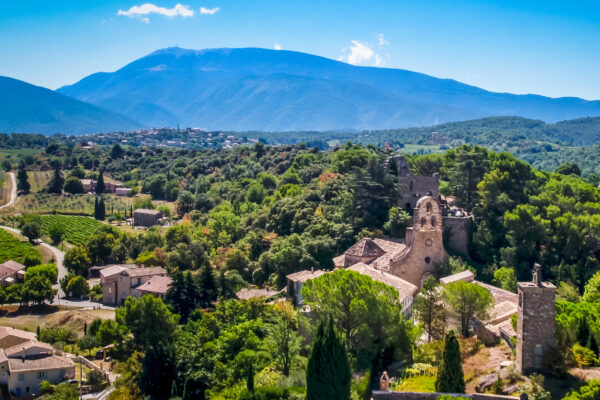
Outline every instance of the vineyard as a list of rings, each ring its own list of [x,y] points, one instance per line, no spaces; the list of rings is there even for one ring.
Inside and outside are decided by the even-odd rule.
[[[53,226],[58,226],[62,228],[64,233],[64,240],[76,245],[81,245],[86,239],[97,231],[103,224],[93,219],[87,217],[79,216],[49,215],[45,215],[41,217],[42,219],[42,232],[47,235]]]
[[[33,193],[42,191],[46,187],[52,176],[53,172],[51,171],[28,171],[27,173],[29,182],[31,186],[31,191]]]
[[[14,236],[4,230],[0,229],[0,263],[10,260],[13,260],[21,263],[27,255],[37,256],[39,254],[29,242],[22,242]]]
[[[20,197],[16,205],[16,211],[23,213],[34,213],[38,214],[53,213],[75,215],[93,215],[94,201],[94,196],[82,194],[70,196],[58,196],[48,193],[35,193]],[[131,197],[121,196],[115,196],[113,193],[104,195],[107,217],[115,213],[122,213],[126,210],[129,211],[135,199]]]

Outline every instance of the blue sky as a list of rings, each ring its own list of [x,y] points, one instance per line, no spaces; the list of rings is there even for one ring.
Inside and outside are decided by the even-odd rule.
[[[184,48],[249,47],[282,48],[310,53],[357,64],[407,69],[445,78],[450,78],[495,91],[519,93],[536,93],[555,97],[574,96],[600,100],[600,1],[540,1],[532,0],[460,1],[396,0],[392,1],[232,0],[71,0],[1,0],[0,5],[0,74],[54,89],[99,71],[112,71],[159,48],[177,45]]]

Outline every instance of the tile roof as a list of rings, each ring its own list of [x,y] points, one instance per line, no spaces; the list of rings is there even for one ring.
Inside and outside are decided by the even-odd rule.
[[[478,281],[474,281],[473,283],[477,284],[487,289],[492,295],[495,304],[499,304],[506,301],[515,303],[516,305],[518,298],[517,294],[497,287]]]
[[[4,279],[17,272],[26,268],[25,266],[15,261],[11,260],[10,260],[0,264],[0,280]]]
[[[124,264],[118,265],[114,264],[116,265],[111,265],[106,267],[106,268],[101,269],[99,273],[101,277],[105,278],[119,273],[128,269],[138,268],[137,265],[133,264]]]
[[[165,276],[155,275],[149,280],[136,288],[138,290],[144,292],[159,294],[166,294],[172,281],[171,277]]]
[[[474,275],[471,271],[467,270],[465,270],[442,278],[440,279],[440,283],[444,285],[455,282],[459,281],[472,282],[474,281]]]
[[[371,277],[372,279],[393,287],[398,291],[401,302],[407,297],[413,295],[418,292],[418,288],[414,285],[396,276],[380,270],[378,270],[364,263],[358,263],[348,268],[348,269],[362,274]]]
[[[10,336],[15,337],[21,338],[27,340],[37,340],[36,335],[35,333],[25,331],[4,326],[0,326],[0,340]]]
[[[294,273],[290,274],[285,277],[294,282],[299,282],[303,283],[308,280],[316,278],[328,272],[324,270],[304,270]]]
[[[374,240],[370,238],[364,238],[346,250],[344,254],[346,255],[362,257],[379,257],[386,253],[380,246],[376,244]]]
[[[158,210],[148,209],[136,209],[135,211],[134,209],[134,214],[137,213],[145,214],[150,215],[157,215],[161,213],[162,212]]]
[[[26,359],[16,358],[9,358],[8,361],[10,372],[37,371],[44,370],[75,368],[75,363],[71,360],[63,356],[49,355],[51,356],[29,357],[24,358]]]
[[[254,298],[258,298],[263,297],[266,299],[278,295],[281,291],[267,289],[249,288],[244,288],[237,292],[236,295],[240,300],[248,300]]]
[[[166,275],[166,271],[162,267],[158,266],[156,267],[140,268],[123,270],[121,273],[123,275],[133,277],[137,277],[157,275]]]
[[[53,353],[53,349],[51,345],[35,340],[30,340],[30,341],[15,345],[8,348],[4,349],[4,353],[5,353],[7,357],[20,357],[24,349],[27,355],[29,350],[33,350],[37,353],[41,352],[44,353]]]

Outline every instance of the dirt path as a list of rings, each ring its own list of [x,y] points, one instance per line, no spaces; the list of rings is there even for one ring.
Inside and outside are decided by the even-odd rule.
[[[12,206],[15,202],[17,195],[16,185],[16,181],[14,173],[10,172],[6,173],[11,176],[11,195],[10,199],[5,205],[1,206],[0,205],[0,209],[1,209]]]

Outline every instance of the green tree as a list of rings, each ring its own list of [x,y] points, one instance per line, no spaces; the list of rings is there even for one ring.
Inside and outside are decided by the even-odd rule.
[[[170,343],[177,327],[178,317],[171,312],[161,299],[150,295],[146,295],[139,299],[129,297],[125,302],[124,306],[116,310],[116,320],[118,324],[127,328],[133,335],[135,345],[142,349],[161,346]]]
[[[105,218],[106,212],[105,207],[104,200],[103,196],[97,196],[95,197],[94,210],[94,218],[97,220],[104,220]]]
[[[22,160],[19,164],[19,168],[17,174],[17,190],[24,193],[25,194],[29,194],[31,187],[29,182],[28,181],[28,177],[26,169],[25,164]]]
[[[217,299],[218,292],[216,282],[210,265],[206,264],[202,269],[199,277],[200,295],[199,303],[202,307],[206,308],[211,306],[213,301]]]
[[[306,379],[307,388],[306,395],[306,400],[346,400],[350,398],[351,371],[344,344],[335,333],[333,320],[330,319],[328,323],[320,323],[312,348],[307,368]]]
[[[454,333],[454,331],[450,331],[446,335],[444,342],[444,349],[442,361],[438,371],[435,386],[438,393],[465,393],[465,386],[459,342]]]
[[[558,174],[567,175],[572,175],[581,176],[581,170],[577,164],[573,162],[567,162],[569,163],[562,164],[557,167],[554,172]]]
[[[35,275],[23,282],[21,293],[22,299],[24,302],[31,301],[35,304],[40,305],[46,301],[52,302],[57,291],[52,288],[52,282],[47,278],[41,275]]]
[[[177,200],[177,211],[180,216],[182,216],[187,213],[194,209],[195,201],[194,195],[188,191],[180,191]]]
[[[58,245],[63,239],[65,232],[65,228],[61,225],[56,224],[51,226],[48,230],[48,233],[52,241],[53,246],[54,245]]]
[[[85,335],[77,341],[77,344],[80,349],[84,351],[87,351],[89,356],[89,352],[96,347],[98,347],[98,341],[96,337],[91,335]]]
[[[73,248],[65,253],[64,260],[64,264],[67,269],[75,274],[84,276],[88,274],[87,273],[92,264],[88,251],[86,247],[79,246]]]
[[[124,155],[124,151],[120,144],[116,143],[115,143],[111,149],[111,153],[110,154],[112,159],[119,159],[123,157]]]
[[[517,292],[517,280],[514,269],[507,267],[502,267],[494,270],[494,277],[493,282],[500,287],[505,290],[515,293]]]
[[[428,343],[432,338],[442,336],[444,331],[446,315],[442,300],[441,290],[439,290],[439,286],[434,277],[430,276],[424,283],[421,292],[417,297],[414,311],[416,317],[423,325],[428,337]]]
[[[563,400],[600,400],[600,379],[593,379],[588,381],[582,386],[577,390],[573,390],[566,395]]]
[[[80,194],[84,192],[84,188],[79,178],[78,178],[74,176],[71,176],[66,179],[64,186],[64,191],[68,193],[75,194]]]
[[[53,176],[52,177],[48,184],[48,192],[51,193],[61,195],[65,181],[61,169],[61,163],[59,159],[55,159],[52,163],[54,168]]]
[[[280,302],[275,305],[277,312],[277,317],[276,321],[271,328],[269,338],[273,346],[276,361],[279,369],[285,376],[289,376],[291,367],[295,357],[300,349],[300,339],[297,332],[298,326],[298,321],[292,304],[288,302]]]
[[[87,281],[84,277],[80,276],[74,276],[68,283],[66,288],[68,293],[76,297],[86,296],[89,292],[89,286]]]
[[[58,267],[54,264],[41,264],[43,265],[38,265],[27,268],[25,274],[24,279],[27,280],[37,275],[42,276],[48,279],[52,284],[57,283],[58,271]]]
[[[493,299],[491,293],[486,289],[474,283],[459,281],[446,285],[443,292],[443,297],[450,308],[458,317],[462,336],[469,337],[471,322],[474,316],[480,319],[485,319],[489,308],[493,303]]]
[[[199,305],[201,294],[200,288],[193,275],[189,272],[182,273],[181,271],[177,271],[174,277],[173,281],[168,290],[165,297],[165,301],[173,313],[180,315],[182,324],[186,322],[191,314]]]
[[[96,336],[101,346],[109,345],[115,343],[119,343],[122,341],[125,334],[126,328],[120,325],[114,320],[109,319],[102,322],[98,328]]]
[[[106,192],[106,187],[104,182],[103,171],[104,170],[100,169],[98,175],[98,177],[95,188],[95,192],[97,195],[101,195]]]
[[[388,231],[389,231],[392,236],[397,237],[404,237],[405,233],[407,227],[411,225],[412,218],[410,214],[404,210],[401,210],[396,207],[391,207],[388,214],[388,220],[383,227]]]
[[[451,191],[455,196],[458,204],[469,211],[473,209],[478,200],[478,195],[477,186],[487,171],[489,163],[487,156],[487,152],[483,147],[476,146],[463,145],[447,152],[444,162],[444,169],[449,181],[449,187]]]
[[[594,274],[588,281],[585,286],[582,301],[592,303],[600,302],[600,271]]]
[[[21,229],[21,233],[31,241],[40,237],[42,233],[42,231],[41,224],[37,221],[33,220],[24,223]]]

